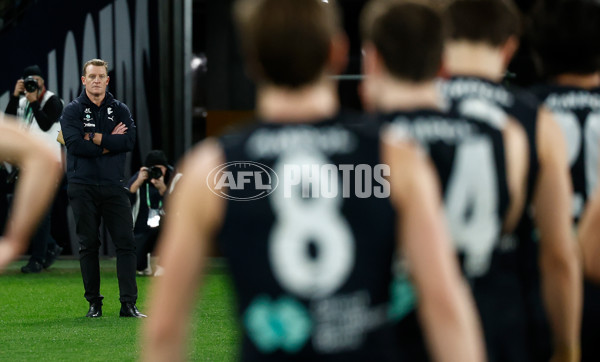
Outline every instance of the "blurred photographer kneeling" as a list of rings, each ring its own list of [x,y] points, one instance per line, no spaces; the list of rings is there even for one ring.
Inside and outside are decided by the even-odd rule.
[[[8,104],[5,113],[17,116],[22,127],[27,129],[29,133],[36,135],[39,139],[50,147],[58,163],[62,161],[62,145],[56,140],[61,128],[59,120],[63,110],[63,102],[57,95],[46,89],[45,82],[40,67],[35,64],[24,69],[22,79],[17,80],[15,87]],[[49,268],[60,254],[62,250],[51,235],[51,208],[43,218],[34,237],[31,242],[31,257],[27,265],[21,268],[22,273],[38,273],[43,269]],[[11,177],[17,179],[17,170],[11,170]],[[61,180],[53,180],[57,183]]]
[[[159,150],[152,150],[147,156],[143,167],[129,180],[128,187],[131,194],[132,212],[134,223],[134,234],[136,243],[137,269],[139,275],[152,275],[152,268],[150,262],[150,256],[155,247],[158,235],[160,231],[161,220],[164,215],[163,207],[164,199],[169,192],[171,182],[175,173],[173,167],[169,165],[164,152]]]

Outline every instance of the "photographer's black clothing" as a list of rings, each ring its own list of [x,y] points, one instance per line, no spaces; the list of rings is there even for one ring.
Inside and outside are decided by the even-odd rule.
[[[51,234],[51,212],[47,212],[43,218],[38,226],[38,228],[32,239],[31,246],[31,258],[41,264],[42,264],[46,261],[47,251],[55,249],[57,244],[55,240]]]
[[[69,183],[76,183],[92,185],[124,185],[124,172],[126,152],[132,151],[136,140],[136,127],[128,107],[123,103],[117,100],[108,92],[100,107],[91,102],[84,89],[81,95],[65,107],[63,114],[60,120],[64,139],[67,149],[67,178]],[[86,133],[102,133],[102,141],[100,146],[83,138]],[[111,133],[118,123],[123,123],[128,129],[125,135],[112,135]],[[103,154],[103,148],[110,150],[109,154]]]
[[[128,107],[107,92],[100,106],[93,103],[84,90],[81,95],[66,107],[60,120],[67,149],[67,164],[68,196],[75,216],[76,230],[80,246],[80,263],[85,290],[85,298],[91,303],[101,301],[100,286],[99,250],[99,226],[102,218],[116,247],[118,276],[121,302],[135,303],[137,296],[137,287],[135,277],[136,258],[130,202],[128,196],[128,190],[124,188],[124,173],[126,153],[133,150],[136,137],[136,128]],[[85,134],[102,133],[101,146],[84,139]],[[111,135],[112,130],[121,122],[128,128],[125,135]],[[104,154],[102,149],[107,149],[110,153]]]
[[[137,266],[137,270],[143,270],[147,268],[148,262],[146,255],[154,250],[158,236],[160,226],[153,228],[148,225],[149,209],[162,209],[165,195],[161,196],[159,191],[149,182],[145,182],[136,193],[129,193],[130,200],[132,204],[132,214],[134,221],[134,235],[136,244]],[[164,177],[165,183],[168,187],[173,173],[171,166],[168,166]],[[127,188],[130,188],[133,183],[138,179],[139,171],[132,176],[128,183]]]
[[[58,96],[53,93],[46,101],[42,108],[39,101],[28,104],[32,111],[33,115],[41,130],[48,131],[61,115],[63,110],[63,106],[62,102]],[[12,94],[11,96],[5,112],[7,114],[16,115],[21,97],[16,97]]]
[[[120,301],[135,303],[137,298],[137,287],[135,277],[136,258],[133,237],[133,224],[130,212],[131,205],[125,188],[118,186],[111,186],[89,185],[70,183],[67,190],[70,203],[73,209],[76,225],[76,230],[80,245],[80,263],[85,291],[85,298],[91,303],[100,301],[104,298],[100,293],[100,280],[99,251],[100,243],[98,231],[102,217],[116,248],[117,262],[117,275],[119,283]]]
[[[139,188],[138,192],[129,194],[130,200],[133,207],[134,228],[136,232],[150,228],[147,224],[147,220],[150,208],[155,209],[161,209],[164,202],[164,196],[166,195],[161,196],[158,190],[148,180]],[[172,173],[171,167],[168,167],[164,179],[165,184],[168,189]],[[126,187],[129,189],[137,179],[139,174],[138,170],[130,179]]]

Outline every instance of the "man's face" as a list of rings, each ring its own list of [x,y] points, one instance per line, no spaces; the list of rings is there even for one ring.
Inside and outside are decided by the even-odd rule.
[[[107,86],[109,82],[109,78],[107,74],[105,66],[98,66],[91,64],[86,67],[86,75],[81,77],[82,83],[86,87],[86,92],[94,96],[101,96],[105,94]]]

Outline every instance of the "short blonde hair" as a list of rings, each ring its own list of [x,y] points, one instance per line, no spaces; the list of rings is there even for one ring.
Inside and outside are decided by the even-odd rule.
[[[105,61],[101,59],[90,59],[92,60],[88,60],[83,66],[82,72],[82,76],[86,77],[86,72],[87,66],[91,65],[98,66],[104,66],[106,70],[106,71],[108,75],[108,62]]]

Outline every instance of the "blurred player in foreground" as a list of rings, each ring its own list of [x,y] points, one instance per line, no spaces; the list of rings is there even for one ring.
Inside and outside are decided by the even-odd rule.
[[[522,212],[525,198],[528,163],[527,137],[522,126],[489,102],[478,101],[476,106],[484,112],[471,115],[451,115],[443,111],[441,94],[436,86],[436,75],[441,71],[445,36],[444,21],[440,12],[424,4],[402,1],[376,1],[363,12],[361,28],[364,44],[364,71],[366,76],[363,87],[363,95],[369,107],[379,111],[378,120],[411,134],[426,148],[434,163],[442,185],[446,212],[453,241],[462,261],[464,275],[468,279],[482,318],[491,313],[497,316],[505,312],[505,306],[493,291],[499,287],[494,282],[501,271],[497,264],[497,256],[502,234],[514,230]],[[400,340],[407,361],[427,360],[416,338],[419,329],[411,313],[399,322]]]
[[[567,154],[574,191],[573,203],[571,208],[573,219],[578,225],[586,280],[585,284],[581,335],[582,361],[600,361],[600,290],[598,275],[600,240],[600,221],[598,211],[598,185],[600,153],[600,94],[593,90],[600,86],[600,3],[586,0],[560,0],[540,4],[533,13],[531,39],[538,68],[546,83],[534,87],[533,91],[539,98],[553,113],[559,124],[567,143]]]
[[[46,211],[53,198],[54,192],[60,180],[60,164],[53,156],[52,151],[35,136],[29,135],[19,128],[17,120],[0,113],[0,162],[8,162],[20,167],[19,179],[4,235],[0,236],[0,272],[4,269],[8,264],[26,250],[31,236],[36,229],[37,224],[42,216]]]
[[[477,103],[490,102],[519,121],[528,133],[530,160],[526,211],[513,235],[504,239],[498,258],[496,277],[489,286],[491,293],[497,295],[492,304],[505,303],[505,314],[483,312],[482,317],[489,357],[500,361],[548,361],[551,353],[556,360],[575,361],[579,357],[578,334],[581,311],[581,275],[575,242],[571,230],[569,210],[571,192],[565,143],[557,123],[551,113],[540,105],[531,94],[509,90],[500,83],[508,65],[517,48],[520,29],[520,15],[511,0],[457,0],[450,3],[446,11],[451,30],[450,39],[446,47],[446,68],[451,77],[442,87],[454,110],[461,114],[482,112]],[[551,347],[549,329],[553,334]]]
[[[257,112],[262,123],[249,130],[202,143],[183,161],[183,176],[167,207],[170,214],[161,242],[165,273],[152,289],[151,312],[144,330],[143,360],[184,360],[186,333],[195,295],[215,240],[229,263],[237,295],[239,318],[243,331],[241,360],[303,360],[376,361],[398,360],[397,343],[389,316],[392,258],[400,251],[411,264],[422,318],[434,356],[441,361],[482,361],[483,346],[474,309],[463,281],[444,226],[439,192],[430,164],[416,146],[405,139],[398,140],[386,132],[380,139],[377,124],[347,125],[340,114],[334,81],[327,75],[338,74],[346,64],[347,46],[334,2],[325,3],[320,0],[262,0],[237,2],[236,7],[248,67],[258,84]],[[245,177],[233,167],[227,168],[230,178],[225,178],[225,162],[244,163],[244,171],[255,165],[274,172],[251,172],[252,179],[262,176],[255,189],[266,190],[267,177],[279,177],[279,184],[267,197],[255,197],[247,182],[234,182]],[[228,189],[218,187],[226,179]]]

